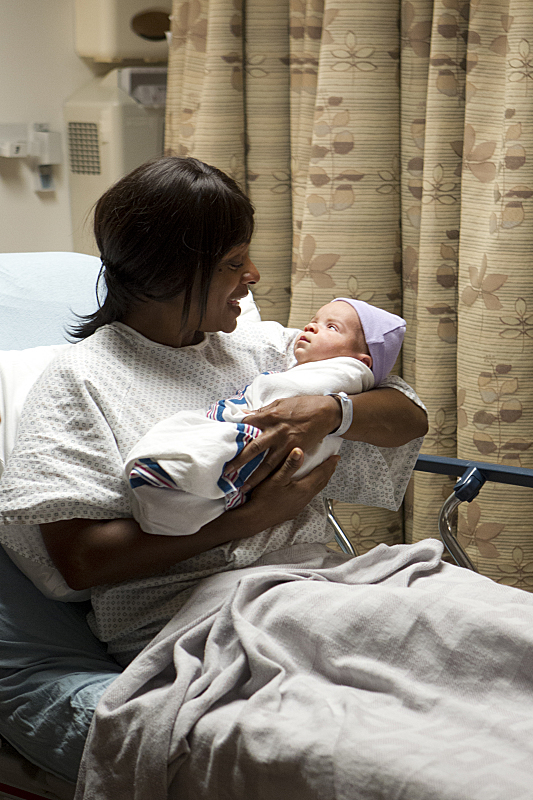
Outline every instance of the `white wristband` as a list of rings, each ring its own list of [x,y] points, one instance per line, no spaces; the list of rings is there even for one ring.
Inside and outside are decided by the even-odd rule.
[[[341,436],[348,431],[351,426],[353,419],[353,404],[351,400],[344,391],[337,393],[331,393],[326,396],[336,397],[340,402],[342,416],[340,426],[334,431],[327,436]]]

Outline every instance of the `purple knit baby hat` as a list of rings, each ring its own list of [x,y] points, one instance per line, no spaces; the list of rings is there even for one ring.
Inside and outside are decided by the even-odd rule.
[[[372,358],[372,370],[375,380],[375,385],[378,386],[391,370],[396,360],[402,345],[406,326],[405,320],[398,316],[363,301],[340,297],[333,301],[343,301],[351,305],[359,316],[369,351]]]

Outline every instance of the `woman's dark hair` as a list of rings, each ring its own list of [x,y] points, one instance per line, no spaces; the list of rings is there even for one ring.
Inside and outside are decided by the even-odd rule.
[[[189,313],[193,287],[198,286],[202,313],[205,311],[209,286],[215,268],[223,256],[236,246],[249,242],[253,231],[253,207],[234,180],[219,170],[196,159],[169,156],[153,160],[137,168],[113,185],[95,204],[94,231],[102,262],[98,284],[103,275],[106,290],[105,297],[95,314],[79,317],[82,321],[70,331],[76,339],[85,339],[103,325],[120,320],[137,302],[149,299],[163,301],[184,295],[184,325]]]

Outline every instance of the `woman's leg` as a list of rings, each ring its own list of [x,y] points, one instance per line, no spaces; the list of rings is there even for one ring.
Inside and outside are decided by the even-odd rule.
[[[44,769],[64,779],[75,782],[83,748],[94,710],[102,694],[121,669],[91,632],[85,620],[86,604],[63,603],[47,599],[19,570],[0,546],[0,708],[0,734],[28,759]]]

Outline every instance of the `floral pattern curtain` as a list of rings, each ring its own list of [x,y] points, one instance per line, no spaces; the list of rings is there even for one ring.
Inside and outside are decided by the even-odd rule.
[[[381,0],[379,4],[344,0],[174,0],[169,76],[166,145],[169,151],[197,156],[231,173],[246,188],[257,209],[257,229],[252,254],[263,275],[255,295],[264,317],[301,327],[318,306],[336,296],[358,297],[406,317],[407,330],[400,371],[427,404],[430,428],[423,450],[438,455],[533,466],[533,4],[528,0]],[[501,582],[533,589],[533,500],[529,490],[491,485],[459,514],[459,538],[480,570]],[[336,512],[360,553],[382,541],[391,544],[436,535],[438,511],[454,480],[416,473],[401,513],[339,505]]]
[[[423,450],[431,454],[532,467],[532,343],[527,331],[527,307],[531,308],[533,267],[533,50],[533,4],[519,0],[500,2],[445,0],[433,3],[402,3],[402,195],[403,311],[408,323],[408,338],[404,350],[403,375],[428,403],[430,428]],[[528,490],[491,485],[459,514],[458,538],[480,571],[503,583],[533,589],[533,500]],[[421,538],[436,519],[441,501],[450,493],[453,480],[416,473],[410,504],[406,538]],[[415,113],[423,91],[426,97],[423,116]]]

